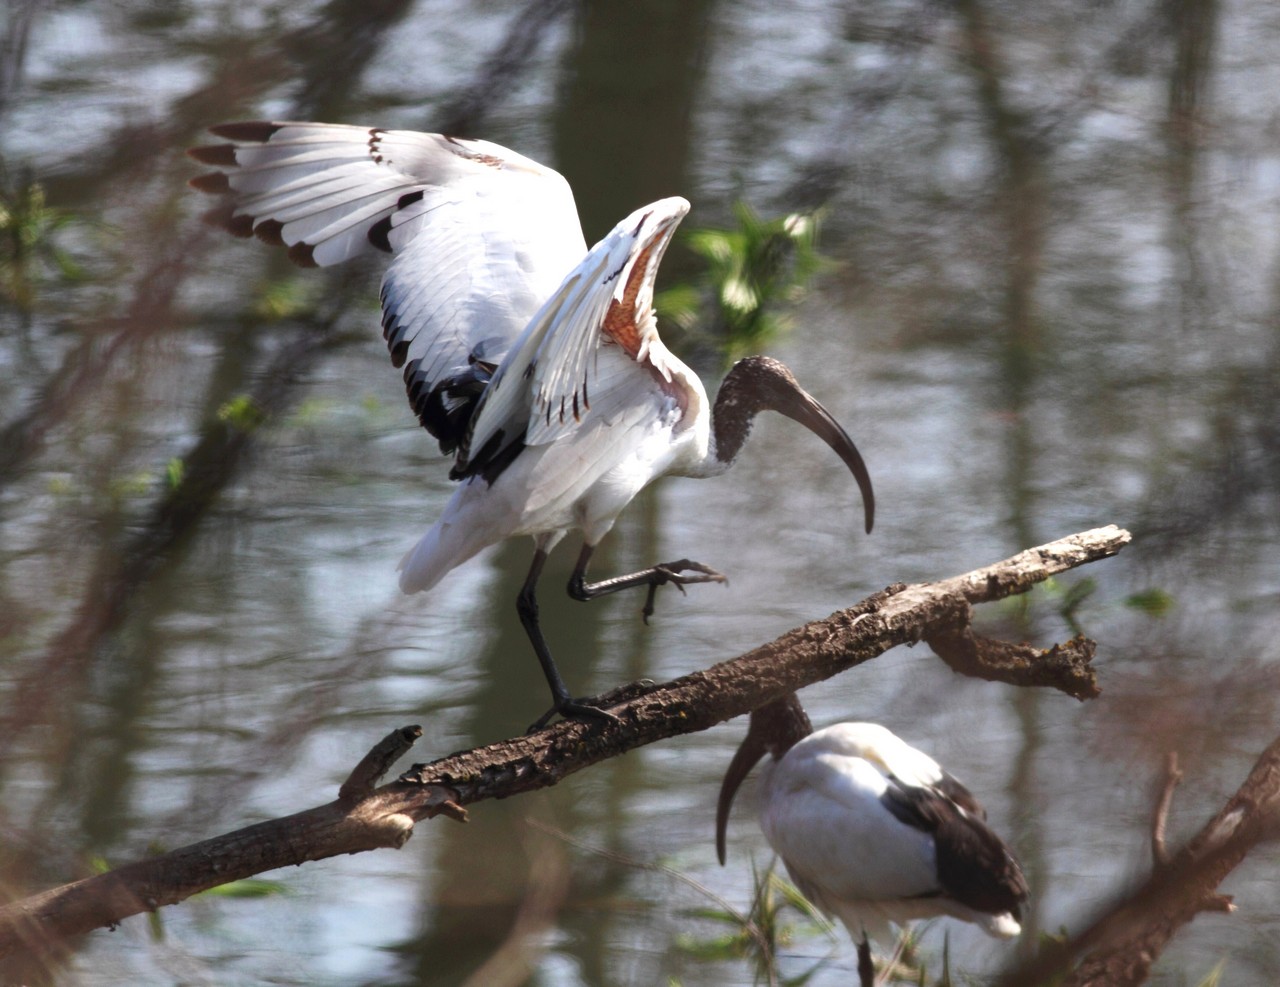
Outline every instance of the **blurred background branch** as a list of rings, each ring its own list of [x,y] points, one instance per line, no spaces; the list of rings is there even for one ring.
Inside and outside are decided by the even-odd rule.
[[[1261,753],[1243,784],[1194,837],[1179,850],[1156,863],[1146,881],[1100,910],[1100,914],[1066,943],[1045,948],[1042,956],[1000,977],[998,987],[1032,987],[1050,983],[1070,987],[1134,987],[1147,981],[1160,957],[1183,927],[1205,912],[1234,912],[1230,898],[1217,893],[1218,886],[1262,843],[1280,838],[1280,736]],[[1165,793],[1172,790],[1165,781],[1159,803],[1167,807]]]

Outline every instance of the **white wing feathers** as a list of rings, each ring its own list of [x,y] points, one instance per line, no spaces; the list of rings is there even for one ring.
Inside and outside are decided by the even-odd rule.
[[[631,403],[655,397],[646,390],[671,384],[674,359],[660,342],[652,310],[653,285],[659,262],[689,203],[675,196],[635,211],[587,253],[570,188],[560,174],[494,143],[406,131],[313,123],[246,122],[220,125],[211,131],[231,143],[194,148],[189,155],[218,169],[191,181],[199,190],[230,196],[230,207],[215,217],[232,232],[286,246],[299,264],[327,266],[376,250],[393,254],[382,284],[383,330],[394,366],[402,369],[411,406],[445,452],[458,451],[453,477],[482,474],[492,480],[524,446],[548,444],[580,427],[585,418],[612,421]],[[598,357],[601,346],[616,346],[630,358],[601,372]]]
[[[455,473],[474,472],[517,435],[528,445],[545,445],[577,430],[586,419],[617,413],[617,400],[630,388],[653,381],[652,373],[670,383],[672,359],[659,338],[652,309],[653,284],[661,258],[678,224],[690,208],[686,200],[675,196],[644,207],[622,221],[590,251],[532,318],[489,384],[475,412]],[[600,373],[598,358],[602,346],[619,346],[633,361],[630,374]]]
[[[557,172],[490,142],[452,138],[441,135],[315,123],[246,122],[221,125],[211,131],[236,143],[191,149],[193,158],[219,167],[222,178],[202,176],[192,183],[203,191],[234,193],[233,216],[252,231],[296,248],[295,259],[323,266],[337,264],[371,248],[394,251],[418,231],[409,224],[443,203],[465,209],[469,198],[494,195],[517,207],[499,226],[487,228],[492,237],[511,231],[512,239],[558,241],[566,226],[581,246],[566,266],[555,272],[556,281],[585,252],[569,187]],[[466,195],[443,196],[391,219],[432,191],[466,189]],[[556,228],[535,233],[528,229],[554,216]]]
[[[572,426],[590,410],[590,381],[586,366],[594,346],[578,345],[571,354],[574,364],[567,379],[575,384],[567,388],[568,394],[548,391],[540,373],[543,358],[557,340],[574,339],[591,344],[603,339],[600,329],[612,295],[598,290],[599,274],[594,253],[571,274],[537,314],[494,375],[475,412],[471,429],[459,458],[459,470],[466,470],[470,458],[487,458],[486,448],[496,437],[498,446],[519,435],[527,445],[545,444],[561,433],[566,413]],[[551,426],[554,406],[555,429]]]
[[[421,133],[312,123],[249,122],[221,125],[212,132],[232,142],[192,149],[191,156],[218,169],[191,182],[204,192],[230,194],[232,207],[218,218],[233,232],[288,246],[291,258],[302,265],[334,265],[366,252],[385,251],[395,255],[383,281],[384,332],[396,367],[403,367],[412,406],[447,452],[457,444],[488,373],[586,251],[570,188],[557,172],[496,144]]]

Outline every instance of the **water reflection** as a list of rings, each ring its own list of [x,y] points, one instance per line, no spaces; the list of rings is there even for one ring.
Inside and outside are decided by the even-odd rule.
[[[447,120],[555,163],[574,181],[589,235],[648,198],[679,191],[696,203],[691,225],[721,220],[740,194],[765,213],[824,203],[831,268],[776,351],[859,440],[882,503],[874,536],[861,537],[856,493],[822,447],[784,422],[764,422],[732,475],[695,484],[669,480],[633,503],[597,557],[602,575],[685,554],[729,572],[732,584],[664,596],[648,629],[630,598],[577,605],[555,592],[573,556],[554,557],[543,602],[545,627],[567,679],[584,692],[640,676],[666,678],[718,660],[891,582],[945,576],[1067,532],[1112,521],[1135,529],[1136,546],[1091,574],[1098,588],[1076,616],[1099,642],[1104,697],[1091,705],[956,679],[921,647],[892,654],[803,697],[816,723],[870,716],[943,758],[979,792],[1030,868],[1040,926],[1057,930],[1146,866],[1147,786],[1165,750],[1178,748],[1187,771],[1173,832],[1189,832],[1238,782],[1277,722],[1277,485],[1280,457],[1276,276],[1280,159],[1273,148],[1276,26],[1263,3],[1116,5],[733,3],[566,4],[346,3],[146,6],[15,6],[0,47],[6,202],[34,179],[71,219],[47,233],[73,267],[43,255],[24,267],[30,301],[0,310],[0,625],[3,635],[0,874],[11,888],[38,888],[84,874],[94,856],[117,862],[327,799],[366,746],[396,724],[423,722],[422,758],[520,731],[543,704],[545,687],[513,612],[530,549],[512,543],[463,568],[426,599],[396,597],[393,566],[449,495],[441,459],[410,418],[376,337],[373,270],[293,273],[273,252],[199,231],[179,152],[215,120],[263,114],[433,128]],[[564,983],[751,983],[745,964],[698,962],[678,950],[678,934],[716,935],[686,913],[707,903],[680,883],[552,840],[529,817],[626,858],[669,862],[745,907],[750,851],[763,863],[763,842],[743,813],[730,833],[737,867],[716,868],[711,848],[712,795],[742,724],[630,754],[538,797],[476,807],[472,825],[428,824],[401,854],[368,854],[280,875],[294,893],[265,901],[202,900],[165,912],[160,943],[136,919],[79,947],[68,980],[462,983],[471,976]],[[1261,857],[1232,879],[1242,914],[1200,919],[1165,963],[1195,983],[1223,956],[1231,983],[1277,982],[1279,903]],[[1070,633],[1050,597],[984,616],[1003,633],[1046,643]],[[814,985],[848,982],[853,953],[820,937],[798,939],[785,963],[792,974],[836,951]],[[240,442],[221,413],[250,391],[279,404],[273,423]],[[952,927],[953,954],[965,970],[993,971],[1010,951]],[[200,499],[174,500],[167,472],[178,458],[203,471]],[[1174,601],[1160,618],[1123,602],[1153,589]],[[513,927],[533,931],[534,952],[508,951]]]

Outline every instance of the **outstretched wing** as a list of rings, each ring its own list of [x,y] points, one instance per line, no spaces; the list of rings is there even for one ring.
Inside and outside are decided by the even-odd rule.
[[[305,266],[338,264],[362,253],[384,252],[393,256],[382,285],[383,331],[395,367],[402,368],[411,406],[445,452],[453,451],[466,433],[472,413],[493,372],[533,316],[587,251],[570,188],[557,172],[496,144],[433,134],[315,123],[243,122],[211,128],[225,143],[191,149],[190,156],[217,169],[190,182],[201,191],[229,196],[228,206],[210,215],[235,234],[287,246],[292,260]]]
[[[574,432],[588,419],[612,421],[635,402],[663,398],[662,390],[677,404],[688,400],[684,381],[673,382],[673,369],[685,369],[661,344],[652,307],[653,287],[661,257],[690,205],[681,197],[671,197],[643,207],[622,221],[589,252],[539,309],[492,378],[477,407],[452,475],[459,477],[480,474],[493,478],[526,445],[546,445]]]

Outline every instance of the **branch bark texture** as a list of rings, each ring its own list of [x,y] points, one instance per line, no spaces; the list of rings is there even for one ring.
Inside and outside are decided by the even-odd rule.
[[[1131,538],[1127,531],[1110,526],[1073,535],[968,573],[934,583],[892,586],[851,607],[807,624],[737,658],[660,685],[627,685],[606,697],[619,723],[564,721],[533,734],[454,754],[413,768],[392,783],[374,787],[397,753],[409,749],[418,728],[405,726],[382,741],[356,767],[336,801],[286,817],[264,822],[17,901],[0,909],[0,956],[54,952],[67,937],[117,923],[125,917],[180,901],[200,891],[283,866],[385,847],[402,847],[416,822],[442,813],[464,819],[467,804],[547,787],[593,764],[657,740],[703,730],[875,657],[897,645],[937,639],[953,652],[953,668],[996,681],[1053,687],[1079,699],[1099,694],[1091,666],[1092,643],[1081,640],[1045,651],[1001,643],[998,648],[968,633],[972,604],[1000,600],[1077,566],[1115,555]]]

